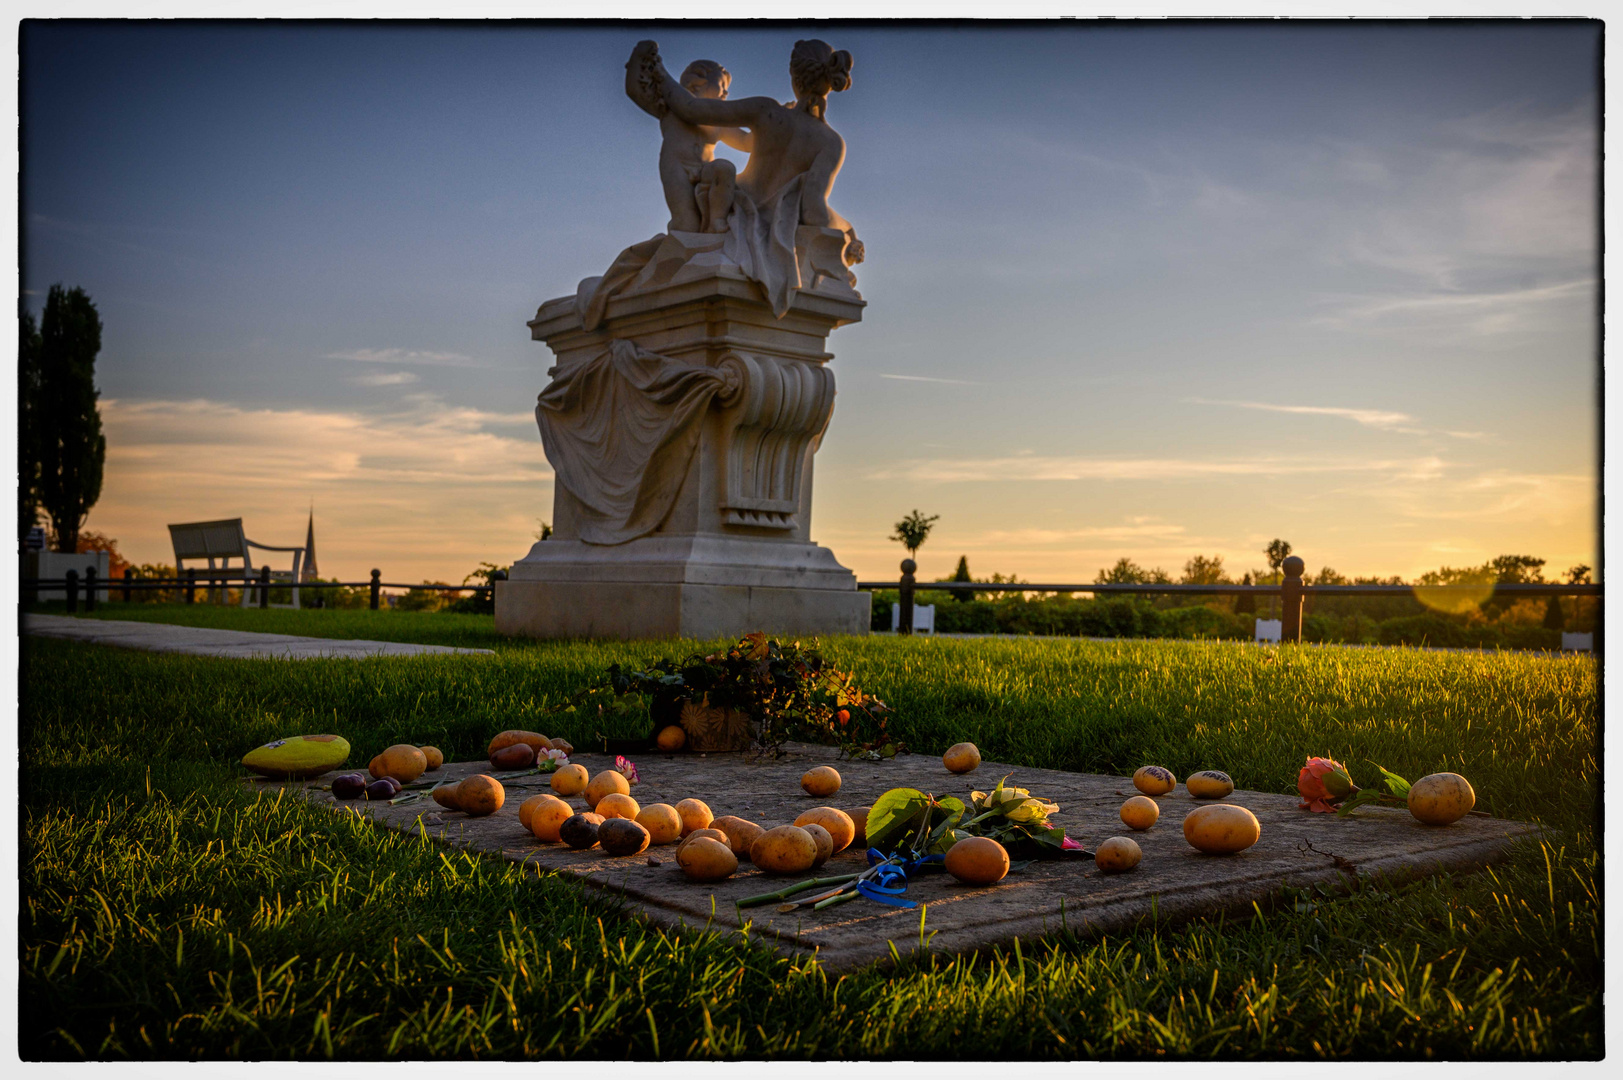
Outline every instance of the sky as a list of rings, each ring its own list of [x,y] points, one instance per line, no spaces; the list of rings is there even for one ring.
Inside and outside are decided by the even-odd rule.
[[[814,35],[854,54],[853,86],[828,104],[849,151],[831,201],[864,239],[864,318],[829,337],[839,397],[817,461],[811,533],[862,579],[893,578],[904,550],[887,536],[910,509],[940,516],[919,557],[921,578],[947,576],[964,554],[975,577],[1014,573],[1029,581],[1084,582],[1123,556],[1177,574],[1192,555],[1222,556],[1234,575],[1262,566],[1269,539],[1288,539],[1313,572],[1406,576],[1518,552],[1548,559],[1547,573],[1598,562],[1598,22],[1491,23],[948,24],[419,26],[31,23],[21,31],[21,273],[25,304],[38,314],[50,284],[84,287],[105,324],[97,374],[108,446],[104,493],[87,520],[137,562],[173,561],[165,523],[240,516],[257,542],[299,544],[312,506],[324,576],[459,581],[479,564],[521,558],[552,511],[552,478],[531,413],[553,357],[524,326],[541,303],[604,271],[619,250],[664,229],[656,124],[623,95],[624,62],[637,40],[654,37],[672,71],[707,56],[732,71],[732,96],[790,96],[786,58],[795,39]]]

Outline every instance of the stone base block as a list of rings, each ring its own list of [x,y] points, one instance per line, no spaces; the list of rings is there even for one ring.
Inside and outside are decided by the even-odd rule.
[[[572,582],[511,580],[496,583],[496,629],[501,634],[547,638],[605,638],[627,640],[666,637],[703,639],[734,638],[759,630],[775,636],[802,637],[868,633],[871,616],[871,594],[849,590],[679,583],[578,581]]]

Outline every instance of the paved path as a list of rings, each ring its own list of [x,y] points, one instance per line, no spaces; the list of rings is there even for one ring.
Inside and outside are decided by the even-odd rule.
[[[335,639],[193,627],[135,621],[86,619],[64,616],[24,614],[22,628],[24,633],[139,650],[205,656],[288,659],[359,658],[375,656],[413,656],[435,654],[473,654],[494,655],[492,650],[365,640]]]

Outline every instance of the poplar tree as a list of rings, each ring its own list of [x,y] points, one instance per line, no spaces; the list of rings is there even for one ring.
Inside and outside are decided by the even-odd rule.
[[[100,418],[93,370],[101,345],[102,324],[93,302],[81,288],[66,290],[58,283],[50,288],[41,323],[38,381],[31,417],[37,437],[39,470],[38,499],[50,520],[57,552],[75,553],[80,530],[101,492],[106,446]]]

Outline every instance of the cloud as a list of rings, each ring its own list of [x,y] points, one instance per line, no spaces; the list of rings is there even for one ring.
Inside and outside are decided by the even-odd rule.
[[[1402,427],[1415,423],[1414,418],[1404,413],[1393,411],[1339,407],[1283,405],[1255,402],[1185,398],[1186,402],[1200,404],[1227,406],[1284,413],[1331,416],[1351,420],[1361,425],[1386,430],[1413,430]]]
[[[349,381],[357,385],[369,387],[383,387],[410,384],[419,381],[419,376],[414,372],[382,372],[365,374],[353,377]]]
[[[1340,458],[1318,460],[1270,458],[1207,460],[1171,458],[1127,459],[1023,456],[976,459],[912,459],[866,473],[864,479],[946,483],[959,482],[1075,481],[1079,480],[1188,481],[1211,477],[1279,476],[1324,473],[1367,473],[1412,477],[1437,475],[1445,464],[1438,458],[1355,460]]]
[[[984,385],[981,383],[967,380],[909,375],[879,373],[879,377],[883,379],[953,385],[973,386]]]
[[[377,349],[362,348],[328,353],[325,358],[368,363],[403,364],[456,367],[485,367],[468,355],[456,353],[413,350],[395,348]]]

